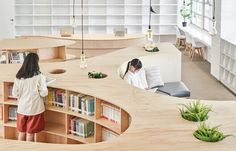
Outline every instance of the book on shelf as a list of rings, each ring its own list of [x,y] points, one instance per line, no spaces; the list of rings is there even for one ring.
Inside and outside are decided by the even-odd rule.
[[[64,90],[62,90],[50,89],[48,93],[47,99],[46,100],[46,104],[49,106],[53,106],[61,108],[65,108],[66,102],[66,94]]]
[[[0,105],[0,120],[3,120],[3,105]]]
[[[70,94],[69,99],[69,107],[70,111],[79,113],[84,114],[89,116],[93,116],[94,114],[94,106],[95,100],[94,102],[94,97],[88,96],[81,94]]]
[[[7,60],[7,56],[6,51],[4,51],[0,50],[0,64],[6,64]]]
[[[13,89],[13,85],[9,85],[11,86],[8,86],[8,99],[15,100],[17,100],[17,98],[13,96],[13,91],[12,93]]]
[[[94,123],[90,121],[83,119],[82,119],[75,117],[71,117],[70,122],[70,128],[69,132],[74,135],[86,138],[86,137],[90,137],[90,136],[94,135]]]
[[[102,128],[102,141],[112,140],[113,139],[118,137],[118,134],[115,133],[105,128]]]
[[[25,51],[27,52],[11,52],[9,55],[9,62],[13,64],[23,63],[25,58],[29,53],[30,52]]]
[[[101,117],[111,121],[115,123],[120,123],[121,119],[121,114],[120,109],[117,108],[107,104],[103,103],[101,103],[102,112],[101,113]]]
[[[14,121],[18,120],[17,119],[17,107],[15,106],[9,106],[8,109],[8,119]]]

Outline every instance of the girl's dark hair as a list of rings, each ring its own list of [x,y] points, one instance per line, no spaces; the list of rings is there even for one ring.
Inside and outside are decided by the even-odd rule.
[[[125,76],[128,71],[130,66],[132,66],[137,70],[142,68],[142,62],[138,59],[136,58],[128,62],[126,70],[122,78],[124,79]]]
[[[30,78],[41,73],[40,70],[38,63],[39,59],[38,55],[35,53],[29,53],[24,60],[24,61],[21,67],[17,73],[16,76],[17,79],[25,78],[23,79]]]

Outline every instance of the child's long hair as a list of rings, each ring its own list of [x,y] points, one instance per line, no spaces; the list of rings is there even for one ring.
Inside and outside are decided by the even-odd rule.
[[[124,79],[125,76],[129,69],[131,65],[137,70],[142,68],[142,62],[138,59],[136,58],[128,62],[126,70],[122,78]]]
[[[25,79],[30,78],[41,73],[40,70],[38,63],[39,59],[38,55],[35,53],[29,53],[24,60],[24,61],[21,67],[18,72],[17,71],[16,78],[19,79],[23,78]]]

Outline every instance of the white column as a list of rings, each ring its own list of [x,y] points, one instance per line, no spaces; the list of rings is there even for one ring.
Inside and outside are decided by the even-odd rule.
[[[0,27],[0,39],[7,38],[14,38],[15,36],[14,18],[14,0],[1,0],[0,3],[0,22],[1,20]]]

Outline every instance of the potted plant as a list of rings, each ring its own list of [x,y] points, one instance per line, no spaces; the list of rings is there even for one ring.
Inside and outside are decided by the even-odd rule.
[[[210,106],[205,105],[200,103],[199,99],[198,101],[193,102],[186,105],[187,104],[179,104],[182,105],[182,108],[179,108],[179,110],[181,114],[182,118],[187,119],[185,120],[197,122],[200,121],[204,121],[208,119],[208,114],[211,110],[212,112],[212,107]]]
[[[92,72],[88,72],[88,77],[90,78],[99,79],[107,77],[107,75],[101,72],[97,72],[93,71]]]
[[[187,26],[187,19],[191,19],[191,2],[189,2],[186,6],[184,1],[183,7],[180,11],[180,13],[184,20],[182,23],[182,26],[185,27]]]
[[[145,47],[145,51],[150,52],[158,52],[159,50],[157,46],[152,42],[154,41],[149,40],[147,44],[145,44],[144,49]]]
[[[219,130],[219,126],[211,127],[210,126],[205,124],[206,123],[200,123],[200,126],[199,124],[198,128],[193,134],[194,137],[202,141],[211,142],[217,142],[222,140],[226,138],[227,137],[232,136],[234,135],[225,135],[220,131]]]

